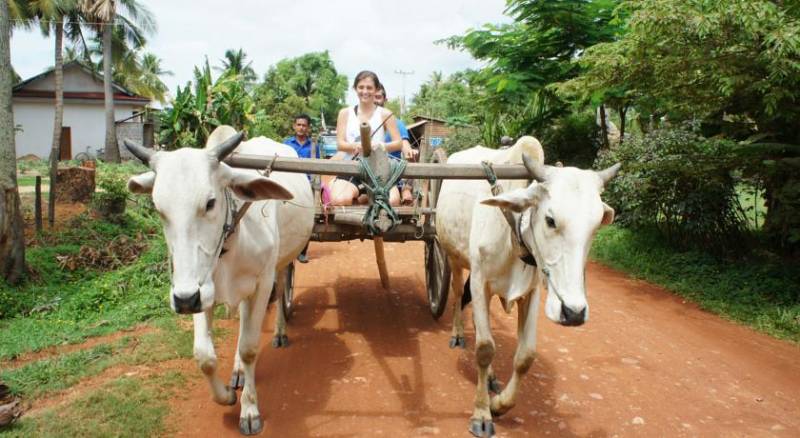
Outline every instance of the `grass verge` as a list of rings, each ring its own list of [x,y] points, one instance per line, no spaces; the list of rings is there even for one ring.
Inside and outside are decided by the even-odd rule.
[[[140,437],[160,435],[165,432],[165,418],[169,411],[169,398],[186,383],[184,376],[175,370],[162,375],[150,376],[146,378],[136,378],[122,377],[78,397],[66,406],[53,407],[34,417],[25,417],[18,423],[11,426],[6,432],[7,437],[62,437],[66,436],[95,437]]]
[[[665,244],[655,232],[636,232],[612,225],[599,231],[594,241],[591,255],[593,259],[638,278],[663,286],[697,303],[704,309],[749,326],[778,338],[800,343],[800,266],[795,262],[788,262],[768,253],[760,252],[741,255],[726,261],[698,251],[678,251]]]
[[[13,394],[23,396],[28,400],[40,398],[72,387],[83,379],[99,374],[109,368],[121,365],[136,365],[162,362],[167,360],[192,357],[192,336],[191,331],[179,328],[173,319],[160,321],[158,331],[137,337],[126,336],[110,343],[102,344],[90,348],[39,360],[14,369],[0,372],[0,380],[9,386]]]

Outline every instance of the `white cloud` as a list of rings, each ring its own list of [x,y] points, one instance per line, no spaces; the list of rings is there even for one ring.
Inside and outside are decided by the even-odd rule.
[[[394,70],[415,71],[406,80],[406,94],[410,97],[434,70],[448,74],[462,69],[481,65],[466,54],[433,43],[435,41],[484,24],[510,21],[502,13],[505,6],[504,0],[412,0],[389,2],[363,0],[311,1],[297,0],[239,1],[223,6],[218,1],[156,0],[142,0],[157,18],[158,33],[151,37],[147,49],[163,59],[163,67],[174,72],[174,76],[162,78],[171,90],[191,80],[193,67],[203,62],[206,55],[213,66],[217,65],[225,50],[242,48],[253,62],[253,67],[261,77],[271,65],[282,59],[313,51],[328,50],[338,70],[350,79],[360,70],[369,69],[378,73],[392,97],[401,95],[402,79]],[[12,38],[12,63],[22,77],[35,75],[53,64],[53,41],[40,36],[38,32],[16,30]],[[354,95],[350,93],[347,100],[355,101]]]

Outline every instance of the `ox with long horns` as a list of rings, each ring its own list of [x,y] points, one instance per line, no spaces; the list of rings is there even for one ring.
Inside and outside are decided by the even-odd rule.
[[[255,367],[262,324],[278,270],[286,259],[292,260],[304,246],[313,225],[310,184],[304,175],[272,173],[268,179],[255,171],[234,169],[222,162],[238,145],[241,152],[297,157],[290,147],[261,138],[242,143],[243,135],[226,126],[212,132],[205,149],[186,148],[173,151],[153,151],[126,140],[125,145],[134,155],[151,168],[150,172],[129,178],[128,189],[135,193],[151,193],[155,207],[161,217],[165,238],[171,258],[171,274],[170,306],[178,313],[194,315],[194,356],[208,381],[215,401],[226,406],[236,404],[236,386],[243,386],[239,427],[241,433],[249,435],[259,433],[263,426],[258,407],[255,379]],[[231,387],[225,384],[216,376],[217,360],[211,337],[213,306],[217,302],[239,307],[240,329]],[[296,247],[281,254],[282,237],[279,228],[282,210],[277,201],[294,199],[293,203],[307,203],[308,216],[288,218],[308,235],[299,237]],[[235,218],[244,201],[253,203],[236,224]]]
[[[600,200],[603,187],[618,173],[619,164],[599,172],[574,168],[544,166],[542,148],[533,137],[522,137],[512,149],[501,151],[477,147],[453,154],[447,163],[525,163],[533,182],[499,181],[503,192],[494,197],[486,181],[444,181],[438,198],[436,224],[438,238],[447,253],[452,273],[451,291],[459,298],[465,288],[471,293],[475,328],[475,350],[478,373],[477,391],[469,431],[476,436],[491,436],[495,433],[491,415],[502,415],[514,406],[521,378],[533,363],[536,347],[536,327],[541,280],[547,283],[546,316],[554,322],[568,326],[582,325],[590,317],[585,285],[585,264],[596,229],[613,221],[615,211]],[[509,313],[516,303],[518,318],[518,342],[513,363],[513,374],[502,392],[491,367],[496,348],[489,322],[489,302],[493,295],[499,296],[505,311]],[[461,301],[457,298],[453,345],[463,344],[463,327],[459,327]],[[536,264],[528,264],[519,257],[518,244],[534,257]],[[463,284],[463,270],[469,270],[468,285]],[[512,228],[501,209],[511,212]]]

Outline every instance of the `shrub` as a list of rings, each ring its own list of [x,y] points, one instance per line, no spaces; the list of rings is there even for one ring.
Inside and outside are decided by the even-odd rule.
[[[600,131],[592,111],[584,112],[572,113],[556,119],[550,127],[546,128],[538,135],[545,152],[545,158],[548,163],[554,163],[559,160],[565,165],[589,169],[594,161],[600,148],[599,136]]]
[[[477,128],[469,126],[453,126],[450,134],[443,145],[448,155],[450,155],[461,150],[470,148],[480,144],[482,144],[480,130]]]
[[[735,188],[739,178],[734,176],[737,160],[734,152],[735,144],[725,140],[704,138],[689,127],[671,127],[654,131],[643,136],[629,137],[625,143],[599,156],[596,163],[598,169],[617,162],[623,162],[623,171],[606,189],[604,199],[616,209],[618,223],[635,228],[657,228],[671,243],[681,247],[701,247],[719,253],[742,245],[746,227],[743,213]]]
[[[126,185],[126,179],[123,175],[115,173],[101,173],[98,178],[97,186],[99,190],[94,193],[92,199],[92,208],[99,213],[101,217],[113,221],[119,219],[123,215],[128,197],[128,193]]]

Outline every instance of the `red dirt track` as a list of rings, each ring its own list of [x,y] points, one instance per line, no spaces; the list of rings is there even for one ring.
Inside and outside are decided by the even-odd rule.
[[[537,360],[521,384],[517,407],[494,421],[498,437],[547,436],[757,436],[800,437],[800,348],[720,319],[663,290],[596,264],[590,264],[587,276],[591,310],[590,322],[580,328],[567,328],[551,323],[540,310]],[[371,242],[311,243],[309,264],[296,266],[295,313],[288,326],[290,348],[277,350],[271,347],[274,307],[265,323],[257,369],[259,406],[265,425],[261,437],[358,437],[471,436],[467,430],[475,390],[474,339],[470,311],[466,311],[467,350],[449,350],[451,309],[437,322],[430,317],[424,286],[423,247],[422,243],[386,244],[386,258],[390,261],[391,291],[381,289]],[[170,428],[180,436],[238,436],[239,404],[229,407],[216,405],[198,368],[184,394],[173,400]],[[515,344],[516,312],[506,316],[496,299],[492,304],[494,336],[498,349],[493,365],[501,382],[509,379]],[[229,380],[235,342],[217,346],[222,378]],[[239,322],[222,320],[221,325],[234,328]]]

